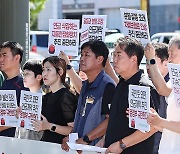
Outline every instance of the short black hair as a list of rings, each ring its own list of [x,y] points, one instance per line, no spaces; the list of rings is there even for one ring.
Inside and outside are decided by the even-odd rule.
[[[20,55],[20,64],[22,61],[24,51],[23,48],[19,43],[11,41],[7,41],[5,42],[1,45],[0,49],[5,48],[10,48],[10,50],[13,56],[18,55]]]
[[[152,43],[153,46],[155,50],[156,56],[161,59],[161,62],[163,62],[163,61],[168,59],[169,56],[168,51],[168,45],[164,43]]]
[[[42,67],[42,62],[39,60],[28,60],[23,66],[22,70],[24,71],[25,70],[29,70],[33,72],[34,72],[35,77],[38,75],[42,75],[43,70]],[[43,84],[43,80],[41,80],[40,84],[42,85]]]
[[[84,43],[81,47],[81,52],[85,47],[89,47],[95,55],[97,59],[98,56],[103,56],[104,59],[102,63],[103,67],[105,67],[106,63],[109,53],[109,51],[106,45],[103,41],[95,40],[91,41],[89,41]]]
[[[134,54],[137,58],[138,66],[139,66],[144,55],[144,48],[140,42],[135,39],[127,37],[120,37],[115,44],[115,46],[119,46],[122,50],[124,50],[126,54],[130,57],[134,56]]]

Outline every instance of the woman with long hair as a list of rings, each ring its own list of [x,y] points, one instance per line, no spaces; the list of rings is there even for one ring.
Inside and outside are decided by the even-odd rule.
[[[42,109],[42,115],[41,120],[37,120],[33,122],[33,124],[35,128],[35,130],[40,131],[44,130],[44,132],[43,136],[41,140],[43,141],[57,143],[61,144],[62,143],[62,139],[66,136],[72,131],[73,127],[73,125],[74,117],[77,105],[77,100],[76,96],[71,93],[68,88],[65,87],[66,69],[66,62],[62,59],[57,56],[50,56],[52,57],[45,58],[42,63],[43,67],[43,74],[42,72],[43,80],[45,85],[50,87],[51,92],[46,94],[43,98]]]

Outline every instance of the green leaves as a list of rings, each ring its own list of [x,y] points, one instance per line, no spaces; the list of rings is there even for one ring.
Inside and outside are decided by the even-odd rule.
[[[44,9],[44,5],[47,0],[30,0],[30,22],[31,30],[36,30],[37,28],[37,16],[40,11]]]

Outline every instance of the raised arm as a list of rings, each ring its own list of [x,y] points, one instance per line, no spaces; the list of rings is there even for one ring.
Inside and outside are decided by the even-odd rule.
[[[161,128],[163,130],[164,128],[177,133],[180,133],[180,122],[171,121],[160,117],[157,112],[153,109],[151,109],[151,113],[149,114],[148,119],[147,118],[149,124],[156,128]]]
[[[67,70],[67,73],[70,79],[70,80],[72,83],[75,89],[78,93],[80,93],[82,85],[82,80],[76,72],[73,67],[69,70]],[[60,57],[66,61],[66,64],[70,65],[70,61],[67,55],[62,51],[61,51],[59,55]]]
[[[151,76],[152,81],[156,88],[159,94],[165,96],[169,96],[172,90],[171,88],[167,86],[165,81],[158,68],[157,64],[156,63],[154,64],[149,64],[149,69]],[[155,51],[154,47],[150,44],[147,44],[145,48],[145,51],[144,52],[148,63],[151,61],[149,60],[155,59]]]
[[[112,67],[112,64],[111,66],[110,61],[108,57],[105,67],[105,72],[114,80],[117,85],[119,81],[119,79],[114,70]]]

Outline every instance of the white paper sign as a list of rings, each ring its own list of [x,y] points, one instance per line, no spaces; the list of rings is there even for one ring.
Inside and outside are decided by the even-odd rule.
[[[69,142],[71,143],[75,143],[78,138],[78,133],[70,133],[69,136]]]
[[[129,127],[131,128],[138,129],[144,132],[144,131],[149,132],[150,130],[150,126],[147,122],[147,117],[150,110],[150,88],[145,86],[131,85],[129,85],[129,98],[128,96],[129,102]]]
[[[18,119],[15,117],[17,105],[16,92],[15,90],[0,90],[0,117],[1,123],[0,121],[0,126],[6,126],[17,127],[18,123]]]
[[[0,154],[67,154],[77,154],[77,151],[73,150],[69,150],[69,152],[65,152],[65,151],[61,149],[61,145],[59,144],[52,143],[48,142],[37,141],[33,140],[21,139],[17,138],[5,137],[0,136]],[[83,151],[82,154],[97,154],[97,152],[93,152]]]
[[[96,40],[105,41],[106,22],[106,17],[108,16],[104,15],[83,15],[82,18],[82,26],[81,30],[80,45],[81,45],[86,42],[92,40]]]
[[[176,103],[176,105],[179,109],[180,107],[180,66],[179,64],[175,64],[169,63],[168,66],[169,73],[170,79],[172,86],[172,88],[174,95]]]
[[[106,148],[101,148],[96,146],[86,145],[73,143],[67,142],[67,143],[71,150],[79,150],[93,152],[100,152],[104,153],[106,150]]]
[[[39,120],[40,120],[42,105],[42,93],[34,93],[29,91],[25,91],[21,90],[20,104],[21,110],[19,118],[19,127],[22,127],[27,129],[34,130],[32,124],[32,120],[38,119]]]
[[[130,9],[120,8],[120,12],[122,21],[122,31],[124,34],[124,36],[126,36],[137,39],[137,40],[141,41],[142,44],[145,45],[150,42],[149,28],[148,23],[147,12],[142,10],[138,10]]]
[[[79,38],[79,20],[63,19],[50,19],[49,22],[49,41],[48,46],[49,54],[52,55],[59,55],[60,50],[61,51],[64,51],[67,55],[74,56],[78,56]]]

